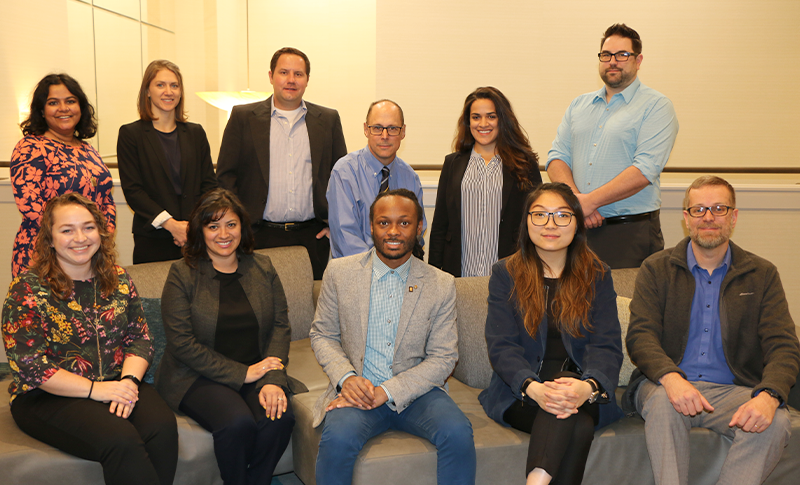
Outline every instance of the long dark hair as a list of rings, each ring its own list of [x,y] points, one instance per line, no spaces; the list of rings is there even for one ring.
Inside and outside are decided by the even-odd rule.
[[[209,259],[203,231],[204,227],[210,223],[218,221],[230,210],[240,218],[241,240],[236,250],[239,255],[252,254],[254,247],[254,237],[248,214],[235,194],[228,190],[221,188],[216,188],[205,193],[197,203],[189,217],[187,233],[187,241],[182,250],[186,263],[192,268],[196,268],[199,261]]]
[[[581,330],[591,331],[592,327],[589,316],[594,295],[594,282],[598,271],[604,274],[605,270],[597,255],[588,247],[585,222],[580,203],[568,185],[561,183],[548,183],[540,186],[526,197],[524,215],[520,226],[518,242],[519,250],[507,259],[507,268],[514,281],[514,292],[524,317],[525,328],[531,336],[535,336],[545,313],[546,296],[544,286],[544,264],[530,238],[527,224],[530,208],[544,192],[551,192],[560,196],[569,207],[576,221],[576,231],[572,241],[567,248],[566,264],[559,279],[553,302],[553,312],[560,330],[576,338],[583,336]]]
[[[487,99],[493,102],[498,119],[498,134],[496,144],[497,152],[503,162],[517,177],[520,189],[524,190],[533,187],[533,182],[530,178],[531,173],[538,170],[538,157],[531,147],[527,134],[519,123],[512,109],[509,100],[495,87],[479,87],[467,96],[462,112],[457,125],[457,131],[453,146],[455,151],[468,154],[473,148],[475,140],[470,131],[470,113],[472,104],[478,99]]]
[[[49,129],[44,116],[44,108],[49,95],[49,87],[55,85],[64,85],[70,93],[78,99],[81,116],[75,128],[74,136],[81,140],[88,139],[94,137],[97,131],[97,122],[95,118],[95,111],[79,84],[74,78],[64,73],[46,75],[37,85],[32,96],[28,118],[20,124],[23,134],[41,136]]]
[[[37,274],[41,280],[45,280],[50,288],[52,294],[60,300],[64,300],[71,294],[73,287],[73,281],[64,271],[59,263],[56,251],[53,245],[53,236],[54,212],[57,208],[69,205],[76,205],[86,208],[92,216],[101,238],[100,247],[91,260],[91,268],[103,296],[107,297],[118,288],[118,276],[115,265],[116,252],[114,234],[108,231],[105,217],[94,202],[77,193],[67,193],[49,200],[43,212],[39,234],[35,242],[35,252],[31,270]]]

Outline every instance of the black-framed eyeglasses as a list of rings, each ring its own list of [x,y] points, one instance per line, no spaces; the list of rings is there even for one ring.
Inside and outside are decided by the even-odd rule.
[[[683,209],[692,217],[699,218],[705,216],[707,210],[711,212],[712,215],[716,217],[726,216],[730,210],[735,208],[730,206],[718,204],[711,206],[694,206]]]
[[[401,134],[402,127],[394,126],[389,126],[385,127],[380,125],[368,125],[367,127],[371,135],[375,135],[377,136],[382,135],[384,130],[386,130],[389,136],[397,136]]]
[[[544,226],[549,222],[551,215],[555,226],[564,227],[569,225],[574,215],[573,213],[564,211],[551,212],[537,211],[528,212],[531,223],[536,226]]]
[[[631,52],[623,51],[612,53],[605,51],[598,54],[598,57],[601,62],[609,62],[613,56],[617,62],[625,62],[631,57],[636,57],[636,54]]]

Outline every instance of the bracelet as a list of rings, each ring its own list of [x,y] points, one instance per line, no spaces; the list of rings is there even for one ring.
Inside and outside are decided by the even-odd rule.
[[[88,393],[87,399],[90,399],[92,394],[94,382],[93,379],[91,382],[89,394]]]
[[[121,376],[120,381],[123,380],[128,379],[132,381],[136,384],[137,388],[141,386],[141,382],[136,376],[132,375],[126,375],[122,377]]]

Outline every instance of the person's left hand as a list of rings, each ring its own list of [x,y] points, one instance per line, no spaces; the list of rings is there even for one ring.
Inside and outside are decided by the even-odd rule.
[[[261,389],[259,393],[259,401],[261,405],[266,411],[266,416],[272,420],[280,419],[287,408],[287,403],[285,394],[282,388],[278,386],[270,384],[266,384]]]
[[[121,404],[112,400],[109,409],[109,413],[115,414],[119,417],[126,419],[130,416],[135,406],[137,401],[133,400],[125,404]],[[132,380],[128,379],[124,379],[118,382],[129,388],[138,394],[138,388]]]
[[[591,394],[591,385],[584,381],[568,377],[564,377],[551,381],[543,382],[546,389],[544,394],[547,399],[547,406],[549,410],[559,418],[563,419],[578,412],[578,408],[586,402]]]
[[[320,239],[324,237],[330,238],[330,231],[329,227],[325,227],[324,229],[319,232],[316,236],[316,239]]]
[[[774,417],[776,411],[780,403],[777,399],[762,391],[758,395],[739,407],[729,423],[729,427],[737,426],[746,432],[752,432],[761,433],[770,426]]]
[[[592,201],[591,194],[586,194],[578,193],[576,196],[581,204],[581,206],[584,216],[586,227],[590,229],[601,226],[604,220],[597,210],[599,208]]]

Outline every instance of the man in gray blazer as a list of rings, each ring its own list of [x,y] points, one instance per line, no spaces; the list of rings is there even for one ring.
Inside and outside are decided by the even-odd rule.
[[[317,485],[351,484],[356,457],[366,441],[388,429],[397,429],[428,439],[437,447],[439,484],[470,484],[475,482],[476,460],[471,424],[445,391],[444,386],[457,361],[456,294],[453,277],[411,256],[422,230],[422,209],[414,193],[405,189],[396,189],[379,194],[369,210],[374,247],[368,252],[331,261],[325,274],[310,337],[315,356],[330,379],[330,386],[314,407],[314,427],[324,424],[316,466]]]
[[[276,51],[271,60],[269,76],[275,94],[264,101],[234,107],[224,133],[218,158],[217,177],[220,185],[236,194],[249,213],[253,226],[256,249],[296,245],[303,245],[309,253],[315,279],[321,279],[328,260],[330,250],[326,193],[333,164],[347,153],[340,117],[336,110],[306,102],[303,97],[310,75],[310,62],[305,53],[293,48],[286,47]]]

